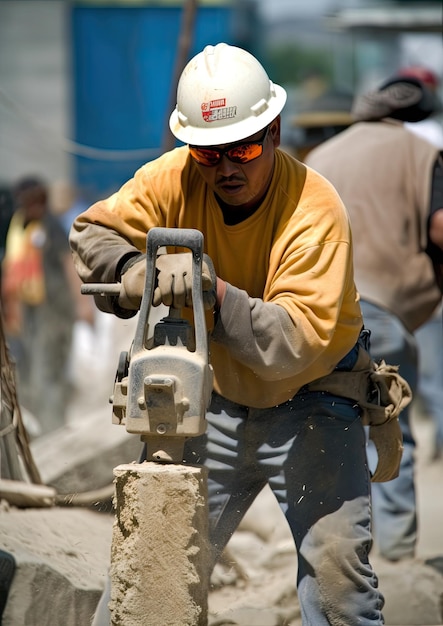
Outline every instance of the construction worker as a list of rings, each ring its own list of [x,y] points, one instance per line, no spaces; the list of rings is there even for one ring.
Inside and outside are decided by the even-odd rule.
[[[210,347],[215,389],[207,415],[207,433],[186,442],[184,462],[203,464],[209,469],[208,488],[214,561],[220,554],[253,500],[268,482],[291,528],[298,554],[297,588],[304,626],[344,626],[381,625],[384,600],[368,558],[372,542],[370,520],[370,474],[367,463],[363,405],[368,397],[373,362],[367,362],[367,332],[363,327],[358,295],[354,285],[351,237],[347,213],[337,193],[326,180],[280,149],[280,114],[287,100],[284,88],[272,83],[260,63],[245,50],[222,43],[207,47],[187,64],[178,83],[177,104],[168,121],[173,135],[185,144],[142,166],[114,195],[93,205],[75,220],[69,237],[77,269],[84,282],[121,282],[120,296],[96,296],[99,308],[124,318],[137,314],[144,287],[146,233],[153,227],[194,228],[204,232],[206,260],[203,264],[203,294],[207,308],[214,307]],[[191,303],[190,254],[180,252],[157,257],[158,282],[154,302],[180,308]],[[401,453],[398,418],[383,405],[382,426],[369,419],[373,436],[381,446],[375,481],[396,476]],[[407,401],[407,388],[391,373],[397,405]],[[93,624],[110,624],[105,601],[101,602]],[[351,369],[356,376],[353,385],[346,385]],[[346,395],[353,386],[358,399]]]
[[[415,333],[418,345],[419,364],[418,397],[425,414],[433,421],[434,432],[429,453],[430,462],[439,461],[443,458],[443,354],[442,346],[443,342],[443,327],[442,323],[443,305],[442,300],[429,320],[419,327]],[[436,95],[436,108],[435,112],[419,122],[405,123],[406,128],[436,146],[439,150],[443,152],[443,111],[438,94],[440,81],[436,73],[428,68],[420,65],[405,66],[399,70],[398,75],[417,78]]]
[[[354,246],[355,279],[360,295],[364,320],[371,330],[371,354],[376,360],[381,358],[399,365],[399,369],[415,394],[418,381],[418,358],[415,331],[430,319],[441,300],[439,268],[443,262],[443,161],[439,148],[409,131],[404,122],[416,123],[429,117],[437,106],[435,98],[422,81],[412,76],[396,75],[372,91],[356,95],[352,110],[354,124],[310,152],[305,161],[332,182],[343,200],[350,215]],[[399,476],[390,482],[373,484],[373,505],[374,535],[379,553],[388,560],[395,561],[414,557],[417,543],[417,506],[414,482],[415,466],[414,458],[415,442],[411,427],[408,407],[400,415],[404,449]],[[435,347],[441,355],[441,345]]]
[[[80,281],[73,264],[66,233],[51,212],[48,200],[48,184],[34,175],[20,178],[13,187],[14,211],[7,230],[5,253],[2,263],[2,293],[3,315],[6,337],[17,366],[19,400],[31,415],[29,419],[33,436],[44,435],[66,425],[68,400],[71,390],[71,383],[68,369],[74,323],[87,301],[79,292]]]

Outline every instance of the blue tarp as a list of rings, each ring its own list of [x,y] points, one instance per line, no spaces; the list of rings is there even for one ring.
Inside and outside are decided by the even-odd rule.
[[[77,185],[91,196],[99,196],[114,191],[143,163],[159,155],[168,129],[168,120],[171,110],[171,94],[175,93],[175,65],[183,11],[180,7],[107,7],[73,6],[72,11],[73,72],[73,133],[76,143],[85,146],[84,155],[75,157],[75,176]],[[217,6],[198,8],[190,58],[206,45],[223,41],[234,43],[232,35],[232,8]]]

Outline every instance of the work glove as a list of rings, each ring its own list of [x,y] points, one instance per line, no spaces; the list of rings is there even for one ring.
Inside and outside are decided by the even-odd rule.
[[[122,274],[121,279],[120,293],[118,297],[118,303],[121,308],[131,310],[139,310],[145,286],[146,264],[146,259],[145,255],[142,255],[140,260],[135,263],[131,266]]]
[[[158,256],[156,264],[158,273],[157,278],[157,285],[154,291],[153,298],[153,305],[157,306],[162,303],[167,306],[179,309],[192,306],[192,253],[176,253],[174,254],[165,254]],[[202,266],[202,280],[203,300],[204,308],[209,309],[214,308],[216,301],[216,276],[212,261],[208,255],[204,254]]]

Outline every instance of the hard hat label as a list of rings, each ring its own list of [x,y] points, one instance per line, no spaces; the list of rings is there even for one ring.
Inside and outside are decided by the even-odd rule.
[[[237,111],[237,106],[226,107],[226,101],[225,97],[220,99],[214,100],[207,102],[202,102],[201,107],[203,120],[206,122],[211,122],[219,120],[226,119],[235,118]]]

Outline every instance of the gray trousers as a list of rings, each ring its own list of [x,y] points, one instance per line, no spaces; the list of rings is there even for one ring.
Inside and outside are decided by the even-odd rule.
[[[252,409],[233,403],[215,393],[207,417],[208,425],[206,435],[188,441],[185,460],[206,466],[210,472],[208,482],[212,547],[216,560],[258,494],[268,482],[291,529],[298,555],[298,567],[294,573],[304,626],[326,626],[330,624],[348,626],[383,625],[381,610],[384,602],[368,557],[372,543],[370,513],[370,479],[367,465],[365,432],[360,420],[358,407],[350,401],[321,392],[298,393],[293,399],[281,405],[267,409]]]

